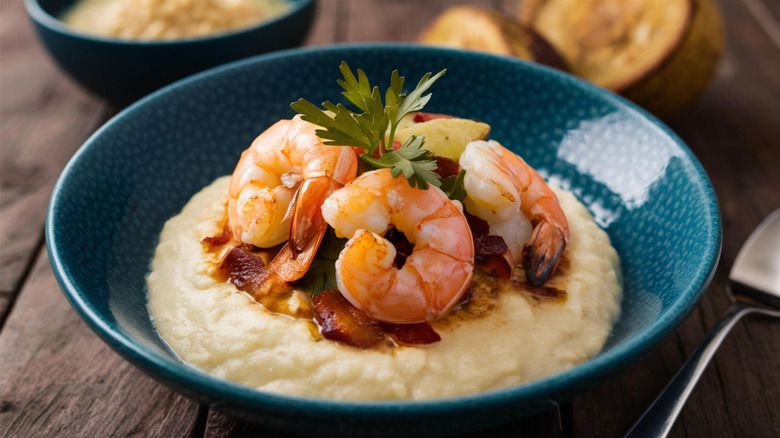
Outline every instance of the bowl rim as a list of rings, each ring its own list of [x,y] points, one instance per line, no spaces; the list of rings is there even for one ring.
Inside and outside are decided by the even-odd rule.
[[[47,247],[54,274],[64,294],[87,325],[115,351],[148,374],[167,384],[180,388],[198,388],[190,393],[237,404],[247,408],[273,412],[303,411],[314,416],[341,414],[375,416],[402,416],[407,418],[461,412],[509,404],[568,399],[575,395],[569,389],[583,387],[592,380],[615,374],[648,353],[683,322],[695,307],[710,283],[716,271],[722,246],[722,225],[717,198],[709,178],[696,157],[680,138],[658,119],[628,100],[578,78],[554,69],[514,58],[476,52],[403,43],[360,43],[290,49],[256,56],[233,62],[187,77],[148,95],[117,114],[89,137],[65,167],[54,188],[47,213],[45,234]],[[67,269],[55,238],[57,232],[53,216],[61,201],[61,193],[75,164],[84,153],[94,146],[96,138],[127,115],[136,111],[160,95],[235,68],[290,57],[305,56],[313,52],[423,50],[470,57],[475,60],[503,58],[505,62],[520,64],[536,73],[556,76],[562,82],[592,94],[621,109],[647,120],[650,126],[671,139],[691,164],[702,184],[700,194],[708,200],[705,214],[709,228],[704,255],[705,264],[699,266],[689,287],[654,322],[633,334],[623,342],[566,371],[537,380],[506,388],[461,396],[420,400],[347,401],[276,394],[247,387],[211,376],[181,361],[174,361],[140,346],[101,319],[66,275]]]
[[[115,38],[93,34],[77,30],[66,24],[60,19],[46,11],[40,4],[40,0],[24,0],[25,7],[31,19],[37,23],[49,29],[76,39],[80,39],[98,43],[137,47],[173,47],[183,45],[224,40],[235,37],[240,37],[276,24],[302,12],[306,9],[316,5],[317,0],[281,0],[293,4],[291,8],[266,20],[261,20],[253,25],[211,35],[207,35],[198,37],[166,40],[140,40]]]

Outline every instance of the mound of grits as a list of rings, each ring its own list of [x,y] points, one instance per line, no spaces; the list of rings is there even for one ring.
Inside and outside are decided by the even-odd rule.
[[[290,9],[291,3],[283,0],[79,0],[63,14],[62,21],[77,30],[92,34],[130,40],[169,40],[202,37],[247,27]]]
[[[311,397],[346,400],[425,399],[463,395],[512,386],[562,372],[593,357],[600,351],[620,311],[621,289],[619,275],[619,259],[606,233],[596,225],[586,210],[568,191],[555,190],[570,224],[571,237],[558,273],[547,285],[568,292],[563,300],[539,297],[510,282],[502,286],[476,274],[471,300],[432,325],[443,339],[429,346],[384,348],[362,350],[323,339],[313,331],[311,321],[273,313],[228,283],[220,283],[211,276],[216,260],[202,248],[201,239],[220,234],[230,177],[221,177],[193,197],[180,214],[165,223],[148,278],[148,306],[158,332],[183,361],[214,376],[263,391]]]

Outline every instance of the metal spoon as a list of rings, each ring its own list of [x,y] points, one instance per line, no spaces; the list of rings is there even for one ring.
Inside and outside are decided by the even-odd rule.
[[[699,346],[658,397],[626,435],[626,438],[643,437],[666,437],[671,429],[685,402],[717,349],[733,326],[744,316],[750,313],[758,313],[771,316],[780,317],[780,208],[765,219],[751,235],[740,251],[729,274],[730,296],[734,303],[728,312],[707,335]]]

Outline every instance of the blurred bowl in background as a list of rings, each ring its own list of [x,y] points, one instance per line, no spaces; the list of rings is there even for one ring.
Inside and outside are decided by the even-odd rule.
[[[152,41],[126,40],[92,35],[73,30],[58,18],[75,0],[25,0],[26,9],[44,46],[62,69],[84,88],[118,106],[124,106],[157,89],[178,79],[211,67],[250,56],[301,45],[312,23],[315,11],[316,0],[286,0],[294,4],[290,9],[279,15],[249,27],[205,37],[176,40]]]

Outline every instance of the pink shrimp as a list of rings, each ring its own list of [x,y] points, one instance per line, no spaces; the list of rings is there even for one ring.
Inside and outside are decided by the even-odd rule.
[[[404,178],[393,178],[388,169],[380,169],[362,175],[351,183],[333,193],[322,205],[322,214],[338,235],[350,239],[336,262],[336,272],[339,290],[352,304],[366,312],[372,319],[394,323],[412,323],[435,320],[451,309],[461,298],[471,280],[474,266],[474,249],[471,232],[459,203],[452,201],[439,189],[432,186],[425,190],[411,187]],[[404,234],[415,247],[401,268],[395,266],[396,248],[382,236],[393,226]]]
[[[315,135],[316,126],[297,116],[291,120],[281,120],[262,133],[242,155],[232,176],[229,192],[228,212],[229,226],[234,237],[242,242],[261,247],[271,247],[289,240],[291,244],[282,250],[273,265],[286,274],[282,276],[285,281],[293,281],[304,274],[318,246],[326,227],[320,212],[320,205],[329,194],[355,178],[357,169],[357,156],[351,147],[327,146]],[[306,259],[293,261],[301,251],[306,254]],[[286,270],[284,263],[292,263]]]
[[[569,237],[568,223],[555,195],[539,174],[518,156],[494,141],[474,141],[469,143],[458,162],[466,172],[464,182],[467,195],[465,203],[468,212],[488,222],[491,233],[503,236],[516,264],[521,260],[529,282],[540,287],[557,269]]]

